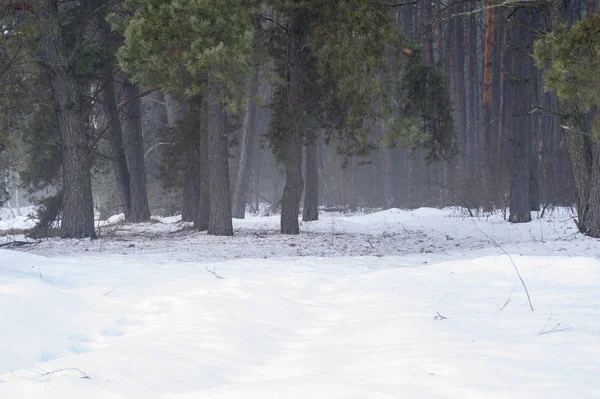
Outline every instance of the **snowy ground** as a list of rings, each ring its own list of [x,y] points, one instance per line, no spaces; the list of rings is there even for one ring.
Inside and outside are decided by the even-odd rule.
[[[271,398],[587,398],[600,397],[600,246],[597,240],[579,236],[568,211],[557,212],[524,225],[510,225],[497,215],[487,218],[461,218],[459,211],[423,209],[412,211],[392,210],[365,215],[322,214],[321,221],[303,224],[300,237],[279,236],[277,217],[252,217],[235,223],[236,237],[209,237],[170,217],[145,224],[101,223],[102,240],[52,240],[0,251],[0,398],[108,398],[112,399]],[[531,311],[513,261],[528,286],[535,312]],[[0,238],[0,245],[25,238],[11,233]]]

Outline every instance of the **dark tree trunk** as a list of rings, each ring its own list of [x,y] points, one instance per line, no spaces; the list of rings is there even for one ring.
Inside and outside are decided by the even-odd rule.
[[[236,182],[233,195],[233,208],[232,213],[234,218],[244,219],[251,172],[254,144],[256,134],[258,106],[257,101],[260,65],[259,61],[255,59],[253,76],[250,82],[249,101],[244,121],[240,157],[237,174]]]
[[[102,96],[105,104],[106,120],[110,125],[108,128],[108,136],[111,153],[111,161],[112,165],[120,201],[119,208],[125,215],[125,219],[129,219],[131,213],[130,180],[124,148],[123,141],[123,136],[120,122],[117,116],[118,110],[112,75],[112,68],[108,66],[101,71],[101,78],[105,81]]]
[[[193,99],[191,112],[193,112],[196,123],[194,129],[199,133],[199,164],[196,169],[199,170],[199,194],[194,221],[194,227],[200,231],[208,230],[210,215],[210,183],[208,155],[208,130],[204,122],[201,121],[202,101],[201,97]]]
[[[318,156],[318,137],[312,137],[305,146],[305,187],[303,213],[303,221],[313,221],[318,220],[319,192]]]
[[[122,113],[122,128],[124,136],[124,146],[130,180],[130,198],[131,204],[129,220],[133,222],[142,222],[150,219],[150,214],[147,191],[146,180],[144,156],[143,136],[141,118],[141,104],[139,87],[133,83],[126,77],[123,82],[123,93],[126,101],[128,101]]]
[[[460,161],[459,165],[460,173],[466,176],[467,131],[466,122],[465,76],[465,46],[463,20],[461,16],[456,16],[451,19],[454,51],[452,51],[454,60],[451,70],[455,104],[454,105],[455,127],[458,134],[460,155]],[[455,10],[454,12],[460,15],[464,11],[463,3],[459,3],[454,6]]]
[[[60,137],[62,160],[63,187],[62,222],[61,226],[63,238],[95,237],[93,203],[91,183],[91,159],[89,147],[89,128],[78,85],[73,74],[73,67],[69,62],[70,53],[65,46],[65,42],[60,31],[60,19],[56,2],[52,0],[45,0],[42,4],[41,15],[51,27],[43,36],[42,42],[44,47],[44,60],[48,67],[55,106]]]
[[[468,181],[473,182],[475,177],[476,159],[475,155],[478,149],[477,140],[477,134],[478,126],[476,98],[477,98],[478,77],[477,58],[477,28],[475,14],[469,14],[467,21],[467,39],[466,82],[467,91],[466,98],[466,123],[468,135],[467,140],[466,156],[467,160],[467,170],[464,174]],[[468,4],[468,12],[474,13],[475,9],[475,1],[470,0]]]
[[[437,54],[436,61],[438,62],[443,59],[442,44],[442,17],[441,4],[441,0],[434,0],[435,26],[435,30],[436,46]]]
[[[209,90],[208,105],[209,109],[208,132],[208,160],[210,208],[208,234],[220,236],[233,236],[230,187],[228,164],[228,145],[226,133],[226,114],[224,105],[220,97],[222,93],[222,83],[218,80],[219,68],[216,64],[211,69],[208,80]]]
[[[300,16],[293,12],[288,30],[287,57],[288,61],[284,73],[285,78],[284,95],[289,107],[292,118],[291,126],[286,132],[286,140],[283,151],[286,179],[281,206],[281,234],[299,234],[299,227],[298,214],[303,188],[302,165],[302,144],[304,137],[303,131],[304,127],[304,74],[302,56],[304,41],[304,35],[301,26]]]
[[[537,10],[523,7],[518,9],[513,13],[510,21],[509,38],[510,45],[507,51],[511,51],[509,76],[512,100],[511,121],[513,136],[513,161],[511,189],[510,212],[509,221],[514,223],[531,222],[530,202],[531,156],[532,130],[533,126],[531,110],[533,103],[533,82],[537,73],[535,69],[531,55],[533,51],[533,44],[535,37],[534,26]]]
[[[103,88],[101,95],[104,103],[104,110],[106,117],[106,123],[108,123],[108,137],[111,155],[111,161],[119,198],[119,205],[118,209],[124,213],[126,219],[128,219],[131,211],[130,186],[130,182],[123,142],[123,135],[120,122],[118,115],[119,111],[117,103],[117,96],[115,88],[115,83],[116,65],[112,60],[107,62],[100,70],[100,77]],[[99,31],[102,39],[106,46],[110,46],[111,33],[111,29],[103,14],[98,15]]]
[[[493,104],[489,129],[491,148],[488,169],[489,177],[488,204],[490,204],[492,209],[497,208],[505,197],[509,179],[505,168],[500,167],[502,161],[501,154],[502,142],[500,138],[500,126],[502,93],[501,82],[502,44],[504,39],[506,10],[499,8],[496,12],[496,36],[495,40],[494,53],[493,77],[492,82],[492,104]]]
[[[200,110],[190,111],[192,100],[188,100],[183,104],[178,105],[174,97],[170,95],[165,95],[165,102],[168,124],[171,129],[177,128],[176,134],[181,136],[186,145],[185,151],[181,156],[184,161],[182,167],[181,216],[182,221],[190,222],[194,221],[198,205],[200,189],[200,150],[199,146],[200,140],[200,131],[194,128],[196,122],[200,120]],[[193,123],[189,122],[193,119]]]
[[[491,209],[491,193],[492,189],[491,184],[491,163],[493,162],[492,153],[492,137],[493,132],[491,127],[492,121],[494,62],[494,52],[496,33],[496,9],[493,7],[494,1],[487,1],[488,7],[486,11],[486,26],[484,48],[484,74],[483,113],[481,135],[480,139],[481,163],[479,166],[480,170],[481,182],[483,189],[482,193],[484,208]]]
[[[433,50],[433,43],[432,20],[432,4],[431,0],[423,0],[423,7],[425,12],[423,22],[425,34],[425,60],[427,64],[431,65],[434,63]]]
[[[531,142],[530,189],[530,210],[536,212],[540,210],[539,163],[540,149],[540,138],[538,134],[540,127],[540,112],[533,112],[531,119],[532,126],[531,131]],[[532,81],[533,97],[530,111],[532,111],[534,106],[541,103],[541,99],[539,86],[544,84],[539,79],[540,75],[538,70],[532,65],[533,70],[531,79]]]
[[[562,123],[569,129],[563,129],[566,147],[571,165],[576,191],[576,205],[578,217],[577,226],[582,233],[595,237],[600,237],[600,214],[598,210],[600,203],[600,193],[598,188],[600,179],[600,164],[598,159],[600,152],[599,144],[594,145],[586,134],[585,121],[585,114],[571,104],[563,103],[561,107],[562,112],[570,116]]]

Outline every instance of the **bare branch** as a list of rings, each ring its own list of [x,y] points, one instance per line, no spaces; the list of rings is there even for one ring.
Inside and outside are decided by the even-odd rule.
[[[505,254],[506,254],[511,262],[518,277],[526,293],[529,305],[532,313],[534,310],[529,293],[528,289],[513,259],[509,253],[492,238],[482,230],[478,227],[474,221],[472,221],[476,229],[478,230],[485,236],[497,247]]]

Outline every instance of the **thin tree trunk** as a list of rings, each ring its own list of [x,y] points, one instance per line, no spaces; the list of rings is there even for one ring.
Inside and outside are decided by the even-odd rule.
[[[119,197],[119,208],[124,214],[127,220],[131,212],[130,185],[130,181],[124,149],[123,140],[123,136],[120,122],[118,118],[111,118],[116,114],[118,110],[115,94],[114,83],[111,76],[112,68],[106,66],[101,72],[101,79],[105,82],[102,96],[104,101],[107,120],[110,125],[108,131],[108,137],[111,153],[111,160]]]
[[[149,207],[146,180],[144,156],[143,136],[141,118],[141,101],[139,97],[139,87],[126,78],[123,83],[123,90],[125,98],[128,102],[122,114],[122,128],[124,136],[124,147],[130,181],[130,198],[131,204],[129,220],[133,222],[142,222],[150,219],[150,211]]]
[[[245,219],[245,210],[251,173],[254,144],[257,127],[257,119],[258,107],[257,100],[259,81],[260,64],[258,59],[255,59],[253,76],[250,82],[249,101],[244,120],[240,159],[238,167],[237,176],[233,197],[233,208],[232,213],[234,218]]]
[[[424,15],[424,19],[425,43],[425,60],[427,64],[431,65],[434,63],[433,48],[433,43],[432,20],[432,5],[431,0],[423,0]]]
[[[222,91],[222,85],[218,78],[220,68],[215,64],[211,69],[208,80],[209,90],[208,104],[209,108],[208,133],[208,160],[210,208],[208,235],[233,236],[230,187],[228,165],[228,146],[226,132],[226,114],[224,105],[220,98]]]
[[[124,213],[126,219],[129,218],[131,209],[130,190],[130,181],[124,149],[123,142],[123,135],[119,118],[115,117],[119,111],[117,104],[117,98],[115,88],[115,62],[107,61],[100,70],[100,78],[103,88],[101,95],[104,103],[104,112],[106,116],[106,120],[110,125],[108,128],[108,138],[111,155],[111,161],[119,198],[119,204],[118,209]],[[111,35],[111,29],[103,14],[98,15],[99,31],[103,42],[108,43]]]
[[[437,52],[437,56],[436,61],[439,62],[443,58],[442,43],[442,25],[441,4],[441,0],[434,0],[435,24],[435,33]]]
[[[204,231],[208,230],[210,217],[210,184],[209,163],[208,158],[209,154],[208,149],[208,130],[205,122],[200,119],[203,104],[201,96],[193,99],[191,106],[191,110],[195,115],[196,121],[195,128],[199,135],[199,164],[197,168],[199,172],[199,195],[196,207],[196,212],[194,220],[194,227],[200,231]]]
[[[46,31],[42,38],[44,49],[44,60],[48,66],[55,105],[60,138],[62,158],[62,187],[64,194],[63,200],[61,229],[63,238],[95,237],[93,203],[91,183],[91,159],[89,147],[89,136],[87,116],[83,106],[78,85],[73,74],[73,67],[69,62],[69,54],[60,30],[60,20],[57,3],[52,0],[45,0],[42,4],[41,15],[51,28]]]
[[[318,136],[310,138],[305,146],[305,184],[303,212],[303,221],[313,221],[318,220],[319,192],[318,154]]]
[[[478,149],[477,140],[477,109],[476,102],[478,81],[477,54],[477,27],[474,14],[469,15],[467,21],[467,38],[466,83],[467,91],[465,108],[466,106],[467,132],[468,132],[466,153],[467,163],[467,170],[464,177],[470,182],[474,182],[476,165],[475,158],[475,154]],[[468,4],[468,12],[474,13],[475,9],[475,1],[471,0]]]
[[[496,9],[492,6],[495,4],[491,0],[487,2],[488,7],[486,11],[486,24],[484,54],[484,78],[483,109],[483,127],[481,137],[481,145],[480,147],[482,164],[480,166],[481,183],[483,188],[483,201],[484,207],[489,209],[491,206],[491,185],[492,139],[491,141],[492,130],[491,126],[492,120],[493,83],[494,71],[494,52],[496,32]]]
[[[466,176],[467,129],[466,122],[465,76],[465,45],[463,20],[461,16],[456,16],[451,20],[453,37],[454,52],[454,64],[451,69],[455,103],[454,102],[455,113],[455,125],[459,140],[460,159],[459,167],[460,173]],[[464,9],[462,3],[455,4],[455,13],[460,15]]]

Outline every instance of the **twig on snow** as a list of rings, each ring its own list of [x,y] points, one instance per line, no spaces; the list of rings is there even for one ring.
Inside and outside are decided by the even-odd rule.
[[[51,380],[49,379],[54,375],[59,373],[61,374],[65,374],[65,372],[73,371],[79,373],[81,379],[86,379],[91,380],[91,376],[90,378],[85,372],[78,368],[64,368],[46,372],[41,372],[32,368],[28,369],[36,373],[41,377],[48,377],[47,380]]]
[[[561,327],[560,328],[561,324],[560,322],[553,326],[551,329],[547,330],[548,325],[553,316],[551,314],[546,324],[540,331],[537,335],[543,335],[550,334],[556,332],[566,331],[571,329],[568,327]]]
[[[532,312],[534,311],[529,292],[527,287],[522,277],[516,264],[510,254],[492,238],[477,226],[473,220],[474,227],[481,232],[485,236],[497,247],[505,254],[506,254],[511,262],[518,277],[526,293],[529,305]]]
[[[444,320],[448,318],[442,315],[438,312],[435,312],[438,314],[432,318],[435,320]]]
[[[513,286],[506,301],[501,307],[496,305],[500,311],[504,311],[503,310],[509,303],[511,299],[511,296],[513,292],[516,287],[517,286]]]
[[[206,268],[206,272],[207,271],[212,274],[217,278],[220,279],[225,279],[222,276],[218,275],[215,271],[215,267],[213,267],[213,270],[208,269],[208,265]]]

